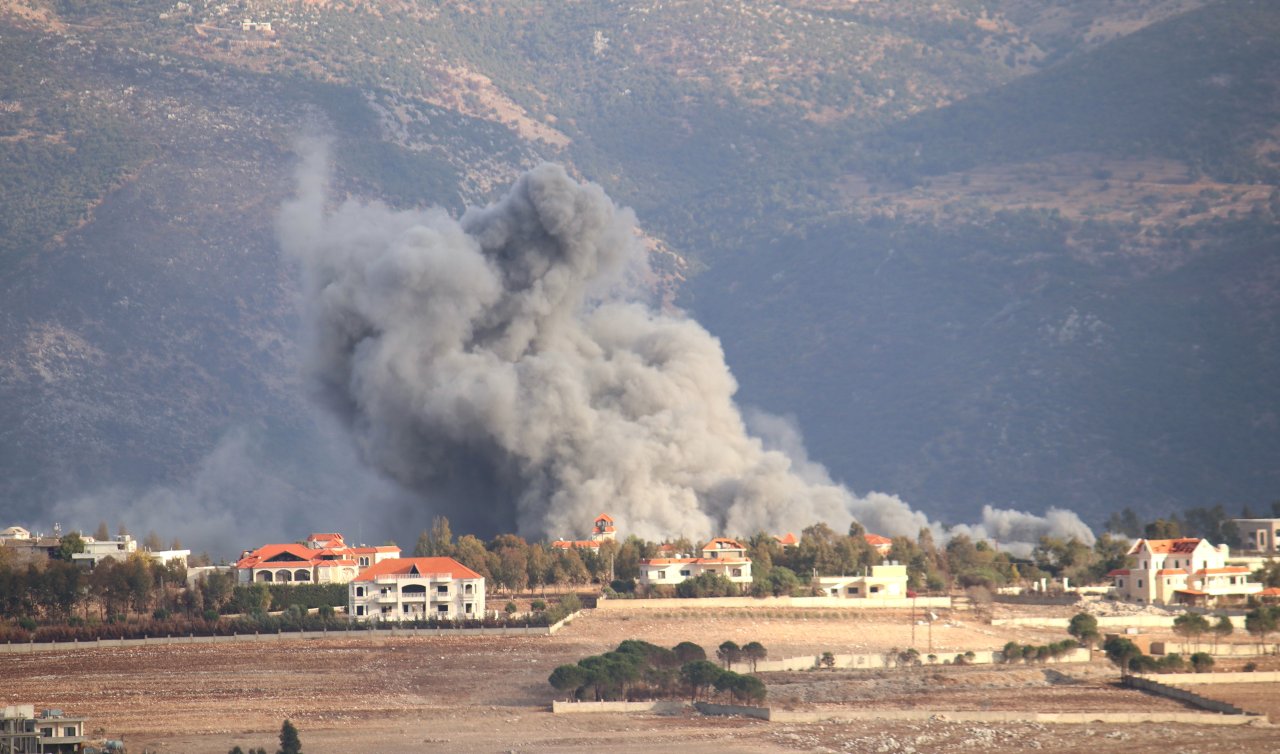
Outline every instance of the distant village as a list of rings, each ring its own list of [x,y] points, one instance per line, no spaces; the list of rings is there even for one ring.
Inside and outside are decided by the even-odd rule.
[[[316,532],[297,542],[269,543],[243,550],[233,564],[201,564],[175,542],[165,548],[154,534],[140,543],[122,528],[118,534],[53,531],[45,535],[14,524],[0,532],[0,642],[81,641],[197,632],[310,630],[384,626],[479,627],[547,624],[564,619],[587,600],[747,597],[792,599],[805,603],[903,607],[961,596],[978,601],[997,595],[1086,592],[1121,603],[1210,610],[1280,604],[1280,518],[1232,519],[1243,547],[1236,553],[1205,538],[1177,536],[1126,538],[1104,534],[1093,546],[1044,538],[1030,559],[1018,560],[986,543],[958,535],[939,547],[926,530],[916,539],[868,534],[856,525],[842,535],[819,523],[800,533],[759,534],[742,540],[719,535],[699,544],[679,539],[658,544],[620,535],[613,517],[602,512],[585,528],[586,538],[533,543],[505,533],[486,543],[468,534],[455,540],[446,519],[437,519],[421,536],[408,558],[397,544],[348,544],[340,532]],[[86,746],[83,717],[11,704],[0,721],[0,752],[110,751]],[[1149,533],[1178,533],[1159,521]]]

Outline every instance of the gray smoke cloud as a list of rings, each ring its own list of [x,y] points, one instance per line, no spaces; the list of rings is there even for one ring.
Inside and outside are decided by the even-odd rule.
[[[689,317],[655,308],[646,285],[652,278],[631,211],[616,206],[596,184],[574,182],[559,165],[543,165],[520,177],[508,194],[489,207],[468,209],[458,220],[439,209],[403,211],[374,202],[349,201],[327,210],[323,150],[304,149],[297,198],[281,209],[280,244],[302,270],[306,368],[319,397],[349,428],[363,458],[454,521],[458,530],[517,531],[531,537],[577,533],[601,511],[610,512],[622,531],[649,538],[795,530],[821,520],[842,531],[855,517],[871,531],[913,536],[926,527],[945,537],[943,528],[892,494],[854,495],[808,458],[798,433],[788,422],[762,413],[752,414],[753,432],[733,399],[737,388],[717,339]],[[1004,530],[1033,534],[1029,514],[993,511],[992,524],[1005,513],[1017,518]],[[1046,531],[1063,522],[1040,519]]]

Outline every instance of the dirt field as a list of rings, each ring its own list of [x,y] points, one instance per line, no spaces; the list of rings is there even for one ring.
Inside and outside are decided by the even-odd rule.
[[[792,725],[696,716],[552,715],[546,709],[555,693],[545,681],[554,666],[611,648],[625,638],[641,638],[669,646],[687,638],[713,650],[722,640],[761,641],[775,658],[810,654],[885,651],[910,645],[911,627],[905,615],[835,613],[827,615],[738,610],[713,611],[671,610],[660,614],[588,613],[555,637],[505,638],[440,637],[304,641],[87,650],[4,656],[0,704],[31,703],[89,716],[91,729],[126,740],[133,754],[146,748],[182,754],[224,754],[232,745],[274,747],[281,719],[295,721],[307,752],[494,751],[647,752],[710,743],[722,751],[1021,751],[1029,747],[1055,751],[1091,751],[1123,745],[1127,752],[1274,752],[1274,729],[1159,726],[1141,730],[1117,726],[978,725],[952,722]],[[1100,662],[1088,666],[919,668],[907,671],[778,673],[766,675],[773,704],[800,707],[878,708],[1021,709],[1040,711],[1183,710],[1176,703],[1113,687],[1114,672]],[[934,626],[934,652],[993,649],[1010,640],[1038,643],[1063,638],[1062,632],[1007,629],[962,620]],[[916,646],[925,652],[926,630],[918,625]]]

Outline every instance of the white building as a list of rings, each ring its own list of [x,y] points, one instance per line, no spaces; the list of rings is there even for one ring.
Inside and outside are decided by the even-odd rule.
[[[22,527],[14,525],[0,531],[0,541],[11,540],[30,540],[32,535],[29,531]]]
[[[700,557],[663,557],[640,560],[639,584],[647,586],[656,585],[674,585],[708,572],[722,575],[733,583],[748,584],[752,582],[751,561],[746,555],[746,547],[735,540],[724,538],[714,538],[700,549]]]
[[[269,544],[252,551],[245,551],[236,563],[237,581],[243,584],[256,582],[269,583],[348,583],[363,569],[400,556],[400,548],[393,545],[373,547],[348,547],[339,533],[312,533],[303,544],[293,543]]]
[[[828,596],[850,599],[871,599],[902,598],[908,596],[908,576],[906,566],[894,562],[871,566],[868,572],[851,576],[818,576],[812,583]]]
[[[1146,604],[1213,604],[1220,600],[1239,600],[1262,591],[1262,584],[1248,582],[1249,568],[1225,565],[1230,549],[1224,544],[1216,547],[1199,537],[1161,540],[1138,539],[1127,554],[1135,560],[1135,567],[1115,570],[1108,574],[1113,580],[1115,595],[1121,599]]]
[[[1280,552],[1280,518],[1265,518],[1263,519],[1234,519],[1233,522],[1236,526],[1243,543],[1243,549],[1272,554]]]
[[[85,718],[67,715],[58,709],[45,709],[37,717],[33,704],[11,705],[0,708],[0,753],[27,754],[43,754],[47,752],[83,752],[86,741],[84,729]]]
[[[362,571],[348,586],[348,615],[357,620],[400,621],[424,620],[430,617],[452,620],[483,617],[485,608],[485,584],[482,576],[453,559],[445,557],[386,559]]]

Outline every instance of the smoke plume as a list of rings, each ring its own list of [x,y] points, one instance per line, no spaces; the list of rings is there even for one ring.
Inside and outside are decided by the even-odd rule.
[[[795,530],[821,520],[842,531],[856,517],[870,531],[914,536],[924,526],[944,535],[940,527],[893,495],[855,496],[807,458],[795,428],[775,417],[753,416],[754,434],[733,399],[737,387],[717,339],[692,319],[656,309],[645,286],[650,274],[631,211],[616,206],[596,184],[574,182],[558,165],[543,165],[522,176],[502,200],[451,219],[443,210],[404,211],[350,200],[327,212],[323,154],[311,149],[302,165],[298,197],[283,208],[279,227],[282,246],[303,271],[306,369],[323,401],[349,428],[363,457],[466,530],[503,531],[515,526],[524,536],[571,535],[604,510],[615,516],[622,531],[650,538]],[[1022,534],[1032,529],[1017,519],[1013,526]]]

